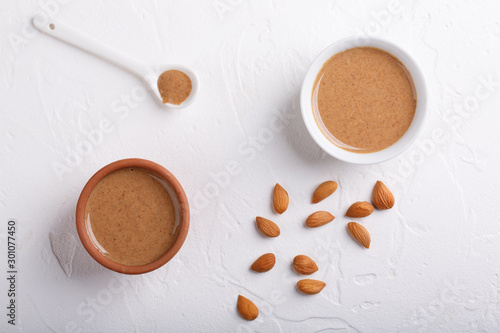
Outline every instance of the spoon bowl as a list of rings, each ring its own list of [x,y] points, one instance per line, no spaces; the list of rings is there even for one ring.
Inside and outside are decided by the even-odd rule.
[[[163,105],[168,105],[168,107],[176,109],[181,109],[186,107],[193,103],[198,92],[199,84],[198,78],[194,72],[189,67],[181,65],[166,65],[162,66],[159,66],[157,71],[153,71],[143,78],[146,82],[152,93],[157,97],[156,100]],[[170,70],[177,70],[181,71],[187,75],[190,79],[192,84],[192,88],[190,93],[188,97],[182,103],[177,105],[169,103],[164,104],[158,88],[158,79],[160,75],[164,72]]]

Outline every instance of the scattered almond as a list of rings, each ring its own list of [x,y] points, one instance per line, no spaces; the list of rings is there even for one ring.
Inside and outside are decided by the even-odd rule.
[[[270,270],[274,267],[276,259],[274,254],[270,253],[268,253],[261,256],[252,264],[251,269],[256,272],[263,273],[261,272],[266,272]]]
[[[268,219],[261,217],[256,217],[256,221],[257,227],[262,234],[268,237],[276,237],[280,235],[280,230],[278,226],[275,223]]]
[[[368,216],[373,212],[374,208],[371,204],[365,201],[358,201],[360,202],[356,202],[350,206],[345,215],[344,216],[357,218],[364,217]]]
[[[370,246],[371,240],[370,235],[368,231],[365,227],[358,223],[354,222],[349,222],[347,226],[350,234],[358,243],[368,249]]]
[[[297,287],[301,292],[309,295],[318,294],[326,285],[327,284],[323,282],[318,280],[308,279],[304,279],[297,282]]]
[[[312,199],[312,203],[317,203],[323,200],[335,192],[338,186],[338,184],[334,181],[326,181],[318,186],[314,192],[313,195]]]
[[[293,262],[293,266],[296,272],[300,274],[307,275],[309,275],[317,271],[318,271],[318,267],[314,261],[309,257],[304,255],[298,255],[294,258]]]
[[[313,213],[308,217],[306,221],[306,225],[311,228],[313,228],[321,226],[330,222],[335,218],[333,215],[326,211],[320,211]]]
[[[277,213],[281,214],[287,210],[289,203],[289,197],[287,192],[283,187],[278,184],[276,184],[274,189],[273,200],[273,204],[274,208]]]
[[[395,202],[394,196],[387,186],[381,181],[377,181],[373,189],[372,196],[372,201],[374,206],[379,209],[383,210],[392,208],[394,206]]]
[[[243,318],[247,320],[251,321],[257,318],[259,313],[258,309],[253,302],[246,298],[240,295],[238,297],[237,307],[238,311]]]

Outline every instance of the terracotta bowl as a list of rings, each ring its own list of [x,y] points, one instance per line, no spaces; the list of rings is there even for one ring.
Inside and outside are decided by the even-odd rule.
[[[105,267],[114,271],[127,274],[141,274],[149,272],[159,268],[172,259],[183,245],[189,229],[190,217],[188,201],[185,193],[181,185],[175,177],[166,169],[158,164],[147,160],[134,158],[116,161],[104,167],[92,176],[83,189],[78,201],[76,211],[76,226],[81,242],[89,254],[98,262]],[[154,172],[163,178],[170,186],[175,193],[178,199],[180,207],[179,211],[181,215],[180,220],[179,233],[172,247],[160,258],[148,264],[139,266],[128,266],[117,263],[105,257],[94,245],[86,229],[84,216],[86,204],[91,192],[99,181],[112,172],[121,169],[131,167],[144,168]]]

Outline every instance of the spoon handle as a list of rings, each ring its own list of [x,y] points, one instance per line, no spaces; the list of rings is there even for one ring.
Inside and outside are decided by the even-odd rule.
[[[102,43],[91,38],[70,26],[55,19],[39,13],[34,16],[32,20],[33,24],[37,29],[46,34],[61,40],[97,56],[128,71],[142,79],[147,79],[147,77],[152,71],[147,65],[128,56]]]

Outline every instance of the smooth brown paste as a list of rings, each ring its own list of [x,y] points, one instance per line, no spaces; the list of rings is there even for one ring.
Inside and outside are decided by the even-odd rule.
[[[316,120],[326,137],[336,145],[346,150],[361,153],[368,153],[382,150],[390,146],[400,139],[409,128],[414,116],[416,107],[416,95],[412,79],[408,71],[397,58],[382,50],[370,47],[357,47],[334,55],[325,63],[317,76],[314,86],[312,102]]]
[[[159,77],[157,83],[159,92],[162,98],[162,102],[171,104],[178,105],[185,101],[189,96],[192,90],[192,82],[189,76],[183,72],[178,70],[169,70],[162,73]]]
[[[168,185],[162,178],[151,171],[141,168],[124,168],[111,173],[98,182],[92,191],[86,204],[85,213],[86,228],[94,244],[102,254],[112,261],[129,266],[136,266],[148,264],[161,257],[171,247],[178,235],[179,215],[178,209],[171,196]]]

